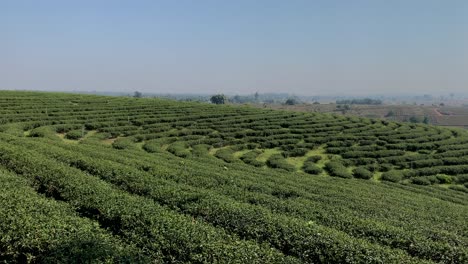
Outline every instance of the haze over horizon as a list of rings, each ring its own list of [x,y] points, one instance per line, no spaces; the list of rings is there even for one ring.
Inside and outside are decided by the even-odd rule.
[[[16,89],[62,91],[101,91],[132,92],[136,90],[146,93],[205,93],[248,94],[257,91],[261,93],[291,93],[304,95],[341,94],[357,95],[394,93],[466,93],[468,89],[468,1],[457,0],[449,1],[422,0],[408,1],[374,1],[370,0],[342,1],[216,1],[212,0],[192,1],[42,1],[0,1],[0,89]]]

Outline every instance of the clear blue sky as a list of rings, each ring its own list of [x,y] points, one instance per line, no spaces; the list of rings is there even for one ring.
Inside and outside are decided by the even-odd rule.
[[[119,1],[93,0],[68,1],[30,0],[0,0],[0,89],[83,90],[176,93],[188,92],[197,93],[223,93],[284,92],[309,95],[320,94],[367,94],[409,92],[422,93],[468,92],[468,0],[343,0],[339,1],[253,0],[222,1],[216,0]]]

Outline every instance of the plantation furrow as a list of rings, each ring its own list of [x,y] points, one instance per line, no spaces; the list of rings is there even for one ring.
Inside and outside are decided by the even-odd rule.
[[[203,176],[205,179],[205,181],[201,181],[202,183],[202,185],[209,186],[214,184],[207,184],[206,181],[207,176]],[[192,179],[193,176],[189,176],[187,175],[182,178],[184,179]],[[334,201],[330,201],[329,203],[334,205],[335,207],[336,205],[336,200]],[[409,225],[409,226],[408,230],[411,231],[413,230],[412,225]],[[409,200],[402,200],[402,203],[408,203]],[[197,178],[192,180],[192,182],[196,182],[196,181],[201,179]],[[406,215],[402,216],[403,219],[408,218],[408,217],[409,216]],[[442,229],[447,229],[447,226],[439,227]],[[429,219],[427,220],[433,220],[431,216],[428,216]],[[236,179],[241,176],[238,175],[234,177],[236,178]],[[327,190],[327,191],[329,194],[331,190]],[[325,203],[321,205],[323,206],[322,207],[327,204]],[[316,184],[318,182],[315,182],[315,186]],[[349,189],[346,191],[349,192]],[[372,202],[372,200],[368,201],[371,202]],[[387,218],[383,218],[381,219],[385,219]],[[262,188],[258,189],[261,190]],[[384,202],[385,200],[381,201]],[[460,221],[463,222],[464,220]],[[240,182],[236,183],[239,184],[239,183]],[[314,183],[312,182],[311,182],[312,184]],[[297,193],[297,191],[294,192]],[[332,208],[334,207],[329,208],[332,209]],[[299,189],[294,189],[297,190]],[[403,193],[406,194],[408,193]],[[370,197],[372,196],[371,194]],[[461,217],[460,215],[459,218]],[[457,240],[459,239],[454,239]]]
[[[220,174],[213,173],[202,177],[201,179],[200,177],[193,179],[187,175],[178,177],[179,180],[185,181],[190,180],[189,184],[198,184],[198,186],[212,186],[216,187],[216,185],[222,182],[229,182],[229,178],[224,177],[220,178]],[[133,160],[125,159],[121,159],[120,156],[111,156],[117,161],[123,163],[137,165],[143,157],[141,153]],[[105,151],[102,156],[96,156],[97,152],[96,148],[94,153],[86,152],[88,156],[89,155],[95,156],[101,159],[106,159],[104,155],[108,156],[109,151]],[[323,205],[332,204],[336,207],[338,202],[342,201],[342,199],[339,199],[331,201],[323,200]],[[256,185],[255,182],[244,183],[243,181],[241,182],[237,182],[237,184],[245,184],[246,188],[252,187]],[[304,184],[304,186],[314,186],[319,189],[323,187],[319,186],[315,186],[320,182],[312,181],[308,184]],[[214,176],[218,177],[219,179],[213,182],[213,185],[205,181]],[[177,175],[184,174],[184,171],[176,171],[171,174],[171,178]],[[237,178],[236,179],[244,177],[244,175],[248,175],[248,173],[243,174],[230,176]],[[312,196],[311,201],[324,198],[319,196]],[[338,189],[336,193],[337,194],[345,192],[350,192],[346,189],[340,190]],[[371,200],[365,200],[361,203],[369,203],[374,202]],[[295,194],[301,188],[295,187],[292,189],[295,190]],[[168,170],[158,167],[156,167],[157,170]],[[402,203],[408,203],[408,200],[401,200]],[[197,163],[190,163],[190,166],[195,166]],[[408,208],[404,208],[410,213],[413,209],[408,210]],[[301,196],[306,196],[310,193],[308,192]],[[387,215],[384,215],[382,219],[386,219]],[[395,194],[396,199],[400,195]],[[429,216],[429,220],[432,220],[432,216]],[[352,208],[353,210],[356,209],[359,211],[359,208]],[[381,201],[379,202],[385,203],[385,200]],[[227,171],[222,174],[226,174],[229,172]],[[250,178],[245,177],[246,181]],[[280,182],[283,187],[284,183]],[[403,218],[407,218],[406,214]],[[198,175],[201,171],[203,170],[199,170]],[[197,183],[198,179],[201,182]],[[176,162],[174,165],[170,165],[172,166],[176,165]],[[280,184],[279,182],[274,184]],[[272,185],[273,188],[276,185]],[[327,190],[329,192],[333,190]],[[204,167],[199,167],[202,169]],[[141,165],[144,166],[144,163]],[[317,192],[316,190],[313,192]],[[304,193],[298,192],[302,194]]]
[[[57,159],[77,167],[120,186],[125,190],[151,197],[160,203],[166,204],[174,208],[196,216],[200,215],[200,209],[192,211],[191,207],[196,206],[206,200],[208,204],[212,206],[210,199],[218,201],[225,200],[225,203],[215,208],[244,208],[246,212],[253,211],[255,207],[239,204],[234,207],[234,200],[248,202],[251,197],[243,189],[236,192],[231,188],[227,189],[218,189],[218,193],[224,194],[236,199],[231,201],[225,197],[219,196],[215,198],[217,194],[201,189],[195,189],[149,177],[143,173],[108,162],[101,165],[84,156],[70,152],[42,150]],[[306,219],[322,222],[330,226],[364,238],[369,238],[383,244],[404,249],[414,255],[436,260],[465,258],[466,252],[452,252],[450,246],[439,243],[426,241],[427,239],[418,237],[389,226],[380,227],[382,223],[366,221],[351,216],[343,212],[339,214],[327,214],[322,210],[322,219],[316,214],[320,211],[317,207],[315,214],[310,214],[306,208],[313,208],[310,204],[303,200],[297,203],[290,201],[282,202],[275,197],[267,197],[266,202],[261,203],[262,197],[255,197],[265,208],[276,209],[277,213],[287,213]],[[233,228],[227,224],[211,217],[209,221],[225,228]],[[240,218],[234,210],[234,209],[223,213],[230,219]],[[259,219],[246,219],[243,221],[263,221],[264,216]],[[241,229],[238,233],[243,236],[250,231]],[[246,236],[247,238],[264,239],[264,238]],[[106,172],[106,168],[113,168],[112,171]],[[344,219],[337,222],[333,219]],[[151,186],[158,186],[153,190]],[[393,241],[402,241],[397,244]],[[208,208],[210,210],[214,210],[214,208]]]
[[[134,98],[48,93],[0,91],[0,164],[15,172],[33,187],[25,197],[43,200],[69,208],[66,214],[81,221],[76,229],[89,232],[84,222],[99,224],[110,249],[102,254],[106,260],[135,256],[146,263],[145,257],[164,262],[290,262],[321,263],[416,262],[467,263],[468,233],[468,155],[466,151],[468,132],[458,129],[339,115],[287,111],[149,98]],[[51,242],[34,253],[38,260],[58,242],[47,236],[43,241]],[[26,248],[14,247],[18,254],[29,253]],[[10,191],[5,197],[18,195]],[[13,231],[21,237],[20,228]]]
[[[239,263],[244,262],[255,263],[274,262],[278,263],[295,262],[293,258],[286,258],[278,252],[261,245],[257,245],[247,241],[237,240],[218,230],[192,219],[167,210],[149,200],[135,196],[116,190],[105,183],[80,171],[47,159],[35,152],[2,143],[0,147],[0,162],[7,168],[31,180],[38,189],[42,189],[47,194],[66,201],[82,214],[97,220],[104,226],[122,237],[127,239],[158,258],[162,255],[164,262],[174,262]]]
[[[162,259],[155,258],[151,260],[144,256],[143,252],[132,245],[126,244],[112,236],[106,231],[101,228],[94,222],[80,217],[66,204],[54,201],[37,194],[34,189],[28,186],[29,182],[9,172],[4,171],[0,166],[0,261],[6,263],[23,263],[30,262],[37,263],[60,262],[69,262],[72,258],[86,263],[109,262],[158,263],[162,263]]]

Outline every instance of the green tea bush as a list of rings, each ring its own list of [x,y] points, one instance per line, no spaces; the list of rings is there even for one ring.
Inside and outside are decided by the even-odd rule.
[[[316,163],[321,160],[322,160],[322,156],[318,155],[314,155],[309,157],[306,159],[306,162]]]
[[[468,193],[468,188],[466,186],[458,185],[453,185],[449,186],[449,189],[461,192]]]
[[[435,178],[436,178],[438,182],[436,183],[445,184],[451,184],[453,181],[452,177],[448,175],[440,174],[436,175]]]
[[[211,147],[210,145],[206,144],[198,144],[193,146],[192,147],[192,152],[193,156],[200,157],[209,155],[208,154],[209,150]]]
[[[216,151],[215,156],[220,159],[224,160],[225,162],[232,163],[237,161],[237,157],[236,159],[233,154],[234,154],[235,150],[231,148],[224,148]]]
[[[269,167],[273,168],[277,168],[282,169],[288,171],[295,171],[296,169],[294,166],[288,163],[287,162],[281,154],[272,154],[268,159],[266,163]]]
[[[353,175],[355,178],[366,179],[371,179],[373,177],[373,173],[365,168],[361,167],[358,167],[353,170]]]
[[[113,148],[121,150],[126,149],[133,147],[134,147],[134,140],[130,138],[117,138],[112,144],[112,146]]]
[[[146,142],[144,144],[142,148],[146,151],[150,153],[155,153],[162,152],[162,147],[164,144],[165,143],[158,139],[152,139],[154,140],[149,140]]]
[[[283,156],[286,157],[298,157],[303,156],[310,150],[303,148],[294,148],[294,149],[287,151],[283,151]]]
[[[142,251],[128,244],[123,243],[89,219],[79,217],[67,204],[48,199],[36,193],[34,189],[28,186],[28,181],[23,179],[16,175],[0,171],[0,219],[0,230],[2,238],[0,242],[0,261],[7,263],[56,263],[85,262],[89,263],[108,262],[132,262],[141,263],[150,261]],[[152,261],[158,262],[158,258]]]
[[[190,157],[191,153],[186,147],[185,143],[183,142],[178,142],[176,141],[168,146],[167,151],[168,151],[176,156],[184,158]]]
[[[412,178],[412,183],[419,185],[431,185],[431,180],[426,177],[414,177],[416,178]]]
[[[68,132],[67,132],[65,136],[65,138],[73,140],[77,140],[82,138],[83,136],[83,132],[80,130],[72,130]]]
[[[261,167],[265,165],[265,163],[257,160],[257,158],[262,152],[258,150],[254,150],[250,151],[241,156],[240,158],[244,163],[255,166],[256,167]]]
[[[402,180],[403,178],[403,174],[400,172],[395,170],[392,170],[382,173],[382,180],[393,182],[398,182]]]
[[[305,162],[302,168],[306,173],[314,175],[318,175],[318,174],[322,173],[323,170],[321,168],[314,164],[313,163]]]
[[[287,257],[273,249],[247,241],[243,241],[231,237],[224,232],[211,226],[169,210],[155,203],[151,200],[120,191],[108,184],[94,177],[80,171],[42,157],[36,153],[14,147],[0,145],[0,160],[2,164],[7,166],[29,179],[36,181],[36,185],[48,195],[52,195],[70,203],[80,210],[81,214],[99,221],[102,226],[109,230],[116,230],[131,243],[145,249],[146,253],[153,257],[162,257],[164,262],[186,262],[209,263],[214,262],[221,263],[234,262],[238,263],[247,259],[254,263],[261,263],[265,261],[273,263],[299,263],[292,258]],[[36,163],[36,168],[29,168],[23,165]],[[119,177],[126,178],[121,173]]]
[[[354,177],[352,175],[343,164],[337,161],[330,161],[325,164],[325,170],[332,176],[343,178],[350,178]]]

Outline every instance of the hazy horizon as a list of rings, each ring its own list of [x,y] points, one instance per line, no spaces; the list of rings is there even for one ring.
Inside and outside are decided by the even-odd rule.
[[[76,2],[54,1],[18,1],[0,1],[0,89],[20,89],[27,90],[120,92],[131,93],[136,90],[146,93],[242,94],[263,93],[285,93],[303,95],[432,94],[467,93],[468,86],[468,1],[462,1],[276,1],[82,1]]]

